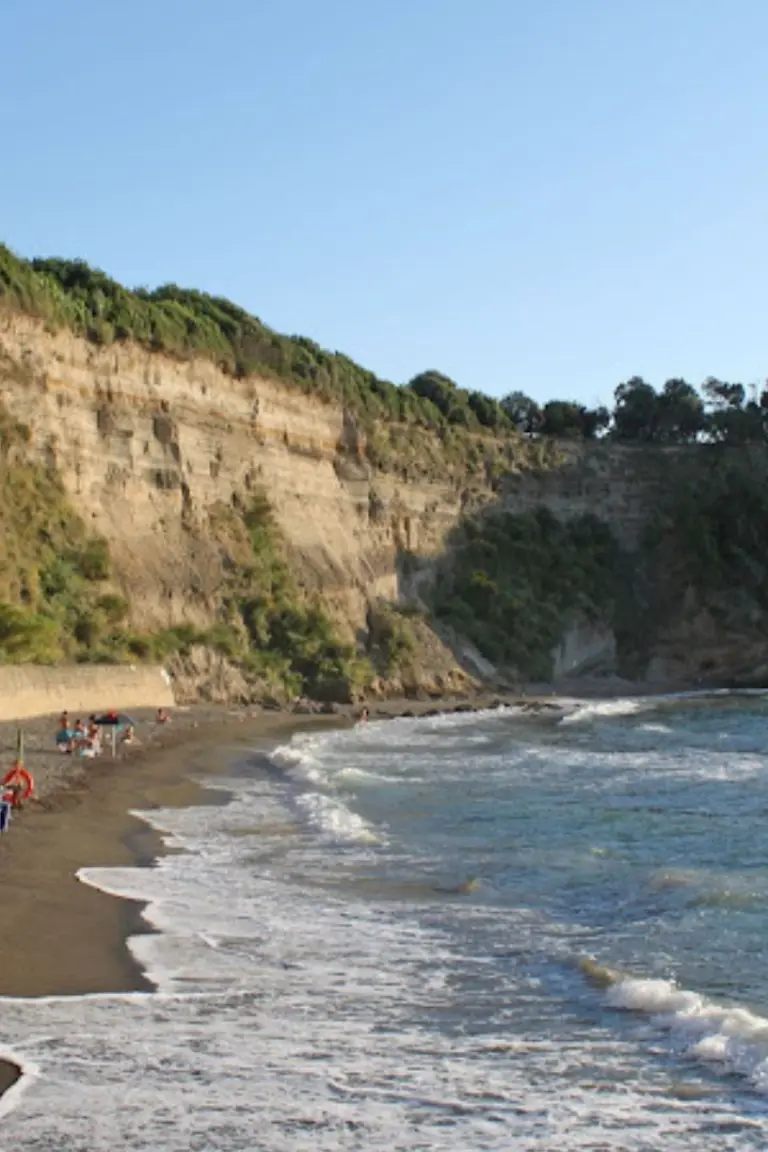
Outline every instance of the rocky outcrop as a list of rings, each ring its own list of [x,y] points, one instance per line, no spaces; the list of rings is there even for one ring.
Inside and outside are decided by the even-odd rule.
[[[572,624],[552,654],[554,680],[581,675],[612,675],[616,672],[617,660],[617,649],[615,633],[608,624],[598,621],[582,620]]]
[[[727,608],[717,613],[709,607],[686,605],[679,616],[659,631],[645,673],[645,678],[653,685],[674,684],[736,686],[764,685],[768,680],[768,620],[762,612],[729,612]]]
[[[176,653],[170,659],[167,666],[173,685],[176,703],[189,704],[201,702],[213,704],[246,704],[257,698],[257,694],[238,668],[223,655],[205,646],[194,646],[185,654]]]

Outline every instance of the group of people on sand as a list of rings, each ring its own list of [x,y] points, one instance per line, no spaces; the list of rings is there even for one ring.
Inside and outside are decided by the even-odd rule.
[[[98,717],[94,714],[90,715],[86,724],[79,718],[72,722],[67,710],[61,713],[55,739],[57,749],[63,754],[92,758],[99,756],[102,751],[102,732],[105,727],[112,728],[122,746],[138,743],[134,725],[129,718],[113,711]],[[10,822],[12,812],[23,807],[24,803],[34,795],[34,779],[23,763],[23,742],[20,731],[18,756],[0,784],[0,835],[6,831]],[[160,707],[155,716],[157,725],[167,725],[172,717],[167,709]]]
[[[55,739],[58,750],[63,754],[79,755],[87,757],[96,757],[102,752],[101,733],[101,728],[96,722],[96,716],[91,714],[86,725],[80,718],[71,724],[68,712],[64,711],[60,716],[59,727]]]
[[[138,743],[133,723],[126,721],[122,722],[118,713],[109,711],[99,719],[93,713],[85,724],[79,717],[72,725],[68,711],[63,711],[60,717],[58,730],[55,739],[57,748],[63,754],[76,755],[87,758],[98,757],[102,751],[102,733],[104,726],[113,727],[119,735],[119,743],[124,746]],[[156,715],[156,724],[165,725],[170,721],[170,715],[166,709],[158,708]]]

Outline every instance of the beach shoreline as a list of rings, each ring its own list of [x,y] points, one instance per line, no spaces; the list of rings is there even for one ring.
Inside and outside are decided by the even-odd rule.
[[[171,725],[155,725],[153,712],[136,713],[140,743],[123,749],[113,761],[108,752],[96,760],[78,760],[59,754],[52,745],[57,719],[49,716],[18,722],[25,735],[25,761],[36,778],[38,798],[14,819],[8,834],[0,838],[0,864],[4,879],[4,931],[0,939],[0,996],[28,998],[153,991],[153,985],[126,946],[130,938],[152,930],[141,917],[145,904],[111,896],[76,879],[82,867],[151,866],[164,852],[161,837],[131,813],[137,809],[216,803],[215,795],[195,782],[200,776],[215,777],[237,758],[262,750],[304,728],[342,726],[356,721],[360,706],[338,706],[330,713],[300,705],[291,709],[268,711],[201,706],[175,710]],[[610,699],[625,695],[660,695],[659,689],[644,692],[590,691],[586,683],[567,692],[543,693],[538,685],[521,693],[482,692],[467,698],[375,700],[367,706],[370,721],[509,707],[530,711],[561,708],[567,698]],[[16,722],[0,723],[0,760],[9,765],[15,753]],[[0,1100],[23,1072],[12,1060],[0,1058]]]
[[[52,750],[57,718],[48,716],[18,722],[25,735],[25,762],[35,777],[39,797],[13,819],[9,831],[0,838],[0,863],[4,884],[4,929],[0,937],[0,997],[31,998],[153,991],[155,987],[129,951],[129,938],[151,931],[142,916],[145,904],[112,896],[78,880],[80,868],[150,866],[165,852],[161,837],[131,812],[137,809],[216,803],[216,795],[195,781],[225,771],[229,763],[291,735],[298,728],[342,724],[346,717],[303,716],[281,711],[256,715],[224,709],[202,708],[175,711],[171,724],[161,729],[154,725],[154,714],[137,715],[141,743],[125,749],[113,761],[108,752],[95,760],[77,760]],[[15,754],[17,724],[0,723],[0,763],[11,764]],[[10,1058],[0,1055],[0,1101],[24,1071]]]

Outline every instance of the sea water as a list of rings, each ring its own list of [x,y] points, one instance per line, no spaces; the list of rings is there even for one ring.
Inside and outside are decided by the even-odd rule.
[[[538,713],[512,709],[390,722],[298,735],[267,757],[256,753],[214,784],[227,789],[228,803],[142,813],[174,850],[148,869],[86,869],[80,879],[113,894],[147,901],[146,918],[155,932],[135,938],[130,946],[159,989],[156,993],[1,1002],[0,1038],[27,1073],[1,1102],[3,1141],[18,1152],[151,1149],[157,1152],[338,1152],[342,1150],[679,1150],[766,1149],[768,1142],[768,698],[724,695],[718,697],[559,703]]]

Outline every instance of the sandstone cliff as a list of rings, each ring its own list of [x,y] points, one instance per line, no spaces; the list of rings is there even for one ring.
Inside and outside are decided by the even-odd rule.
[[[264,485],[306,585],[317,587],[349,630],[363,627],[368,602],[378,596],[395,599],[398,591],[397,557],[404,550],[435,552],[469,500],[490,499],[491,491],[479,480],[471,487],[444,480],[405,482],[395,474],[375,473],[359,456],[355,423],[344,412],[264,379],[234,380],[203,359],[182,364],[125,343],[101,349],[64,331],[51,334],[29,318],[0,316],[0,396],[14,417],[29,426],[31,455],[57,469],[77,508],[108,541],[138,624],[151,628],[191,620],[210,621],[221,580],[219,553],[209,534],[209,510],[258,485]]]
[[[11,416],[29,429],[25,455],[59,474],[73,505],[92,530],[108,540],[117,584],[129,603],[133,627],[149,632],[179,624],[212,625],[219,617],[228,564],[220,539],[221,510],[261,487],[266,492],[289,549],[293,568],[306,591],[317,592],[343,634],[353,641],[365,632],[369,606],[379,600],[396,601],[400,595],[401,557],[413,552],[425,556],[437,553],[462,512],[493,498],[484,474],[406,479],[395,471],[376,471],[363,457],[360,431],[352,415],[265,378],[233,379],[205,360],[182,362],[151,353],[129,343],[100,348],[64,330],[50,332],[32,318],[0,313],[0,398]],[[198,653],[198,674],[221,681],[220,696],[232,680]],[[433,649],[431,659],[439,685],[456,669],[446,649],[439,659]]]
[[[620,673],[659,681],[744,676],[746,667],[767,660],[763,620],[750,607],[729,616],[687,588],[671,596],[652,629],[646,616],[643,643],[630,633],[641,615],[659,607],[646,584],[661,577],[643,571],[644,534],[686,450],[626,448],[612,444],[539,444],[523,440],[504,447],[504,475],[485,465],[482,450],[471,467],[413,466],[375,468],[365,450],[365,434],[353,414],[268,378],[225,375],[208,359],[179,360],[148,351],[129,341],[98,345],[15,312],[0,313],[0,399],[13,418],[28,427],[27,456],[58,474],[81,519],[109,543],[116,584],[128,601],[133,625],[144,632],[184,623],[207,627],[219,620],[229,560],[221,538],[222,512],[258,489],[265,490],[288,547],[293,569],[306,592],[316,592],[348,641],[361,642],[369,632],[371,606],[381,601],[419,601],[437,566],[450,554],[456,525],[469,514],[499,507],[520,514],[545,506],[561,521],[589,513],[609,525],[622,549],[625,577],[624,627],[612,607],[599,618],[574,615],[552,651],[554,674]],[[430,690],[440,692],[462,683],[453,654],[418,625],[429,655],[421,670]],[[444,632],[468,674],[493,675],[493,667],[451,630]],[[199,676],[222,677],[199,653]],[[398,679],[396,688],[418,689],[418,675]]]

